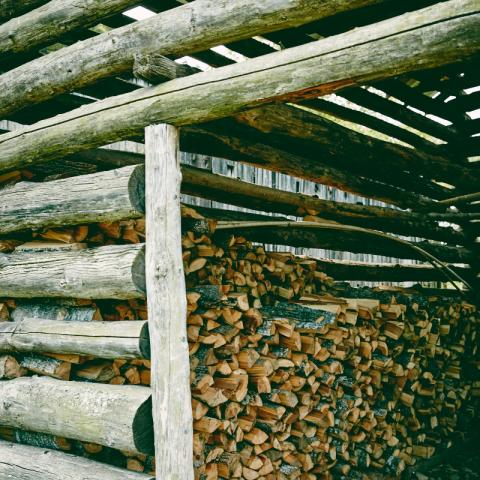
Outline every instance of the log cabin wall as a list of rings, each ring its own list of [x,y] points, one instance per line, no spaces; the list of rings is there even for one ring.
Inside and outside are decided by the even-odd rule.
[[[172,479],[399,478],[451,445],[478,410],[478,235],[478,100],[479,8],[475,0],[392,2],[387,0],[224,2],[206,0],[158,2],[123,0],[73,2],[65,0],[14,2],[0,0],[0,115],[4,132],[0,137],[0,432],[0,477],[34,480],[48,478]],[[336,280],[446,282],[462,291],[355,289]],[[180,206],[180,192],[197,206]],[[398,258],[392,268],[378,262]],[[193,167],[208,158],[205,171]]]

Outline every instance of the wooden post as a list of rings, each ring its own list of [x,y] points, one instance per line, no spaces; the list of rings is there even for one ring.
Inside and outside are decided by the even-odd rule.
[[[186,295],[181,246],[180,186],[181,178],[179,159],[179,131],[173,126],[162,124],[149,126],[145,129],[146,219],[146,278],[151,348],[153,412],[155,440],[156,478],[174,480],[193,480],[193,437],[191,405],[189,355],[186,330]]]

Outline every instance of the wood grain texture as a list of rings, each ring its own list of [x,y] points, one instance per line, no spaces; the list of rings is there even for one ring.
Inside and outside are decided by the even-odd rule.
[[[375,3],[380,0],[325,0],[320,3],[316,0],[264,0],[260,2],[253,0],[199,0],[162,13],[154,17],[125,26],[65,48],[60,51],[49,54],[47,58],[32,61],[0,77],[0,88],[9,87],[9,94],[0,98],[0,115],[4,116],[31,103],[37,103],[59,94],[132,69],[135,54],[160,53],[164,55],[181,56],[197,51],[201,51],[217,45],[254,36],[263,33],[296,26],[343,11]]]
[[[144,205],[144,170],[142,166],[131,166],[120,169],[41,183],[22,182],[2,190],[0,196],[0,235],[24,229],[52,227],[86,223],[110,222],[128,218],[138,218],[143,215]]]
[[[153,476],[121,469],[74,455],[64,453],[37,447],[14,444],[0,440],[0,478],[11,480],[113,480],[154,480]]]
[[[178,129],[168,125],[153,125],[145,128],[146,214],[146,277],[152,369],[152,387],[155,440],[156,475],[160,479],[167,478],[171,480],[193,480],[193,435],[190,384],[190,369],[186,327],[187,308],[181,244],[180,186],[181,182]]]
[[[24,52],[47,42],[53,43],[55,39],[77,28],[86,28],[102,18],[118,13],[139,2],[132,0],[84,0],[80,2],[71,0],[52,0],[47,3],[19,17],[14,18],[0,26],[0,54],[8,54]]]
[[[0,352],[43,352],[65,354],[90,355],[101,358],[149,358],[148,326],[146,321],[110,322],[71,322],[44,320],[31,318],[18,322],[0,322]]]
[[[149,454],[153,453],[153,438],[151,412],[151,393],[150,388],[130,385],[114,385],[80,382],[67,382],[46,377],[24,377],[0,383],[0,425],[15,428],[47,433],[63,437],[85,441],[123,450]]]
[[[145,292],[144,277],[144,253],[143,244],[135,245],[115,245],[77,251],[53,251],[29,253],[16,253],[0,255],[0,290],[4,296],[22,298],[49,297],[102,298],[113,298],[122,299],[143,297]]]
[[[146,88],[91,104],[0,137],[0,172],[47,161],[140,134],[145,126],[160,122],[167,122],[178,126],[211,120],[235,114],[244,109],[275,100],[283,101],[323,95],[359,83],[398,75],[406,72],[433,67],[468,58],[480,51],[480,42],[476,33],[480,25],[478,0],[451,0],[440,4],[311,43],[217,69],[170,81],[154,87]],[[12,85],[6,85],[2,90],[12,92]],[[43,69],[35,69],[35,77]]]

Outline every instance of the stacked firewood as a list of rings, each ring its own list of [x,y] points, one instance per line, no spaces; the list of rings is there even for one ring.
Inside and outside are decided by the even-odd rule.
[[[190,348],[195,470],[197,479],[237,478],[258,479],[372,478],[373,472],[379,472],[381,478],[396,477],[420,459],[429,458],[459,435],[459,423],[475,415],[473,398],[480,398],[478,349],[480,317],[473,306],[463,302],[409,295],[377,294],[371,291],[337,290],[333,280],[317,269],[315,260],[266,251],[237,236],[187,231],[183,237],[183,256],[186,279],[188,308],[187,329]],[[65,379],[118,384],[150,384],[150,362],[146,360],[104,359],[47,353],[40,355],[7,355],[0,360],[0,377],[40,374]],[[34,234],[25,248],[33,249],[44,241],[88,246],[142,242],[145,232],[143,219],[132,221],[50,230]],[[66,450],[137,471],[154,472],[154,465],[151,457],[61,438],[2,428],[0,438]],[[72,319],[82,308],[91,321],[108,321],[148,319],[144,300],[46,302],[46,309],[59,309],[58,318]],[[29,307],[27,302],[6,299],[0,303],[0,320],[14,319]]]

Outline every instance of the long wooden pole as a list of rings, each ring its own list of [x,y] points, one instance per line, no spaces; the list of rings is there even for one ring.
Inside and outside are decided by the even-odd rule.
[[[181,178],[179,156],[179,131],[173,126],[163,124],[150,126],[145,129],[146,218],[146,279],[151,349],[153,414],[155,438],[156,479],[193,480],[193,435],[190,384],[189,354],[186,329],[186,293],[181,246],[180,188]]]
[[[441,4],[311,43],[214,70],[170,81],[155,87],[147,88],[92,104],[0,137],[0,171],[5,171],[52,159],[141,134],[144,127],[153,123],[166,122],[179,126],[225,117],[261,103],[322,95],[359,82],[385,78],[421,68],[433,67],[467,58],[480,51],[480,41],[476,33],[480,27],[478,0],[452,0]]]

